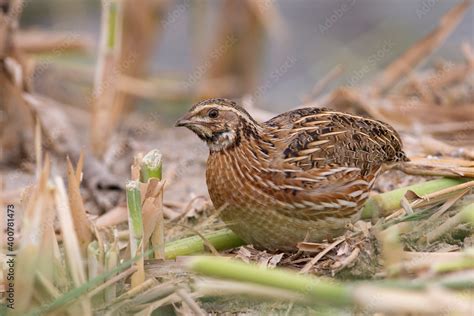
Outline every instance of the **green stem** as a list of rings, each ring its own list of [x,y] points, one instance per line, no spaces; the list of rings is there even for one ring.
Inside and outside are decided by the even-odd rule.
[[[117,240],[115,240],[111,247],[107,252],[106,254],[105,261],[106,271],[111,271],[115,268],[116,268],[119,262],[119,250],[117,242]],[[105,290],[104,297],[105,295],[105,301],[107,302],[111,301],[116,298],[117,290],[117,284],[113,284],[108,287]]]
[[[117,26],[117,20],[118,16],[117,11],[117,5],[114,1],[110,1],[107,8],[108,12],[108,16],[107,39],[107,48],[111,50],[115,49],[116,42],[117,30],[116,32]]]
[[[471,275],[466,275],[461,278],[451,279],[447,278],[431,280],[403,280],[389,279],[385,280],[365,281],[355,281],[353,284],[354,286],[370,284],[382,288],[380,289],[389,288],[403,290],[412,290],[421,291],[425,290],[434,286],[441,286],[450,289],[455,289],[459,290],[466,289],[472,289],[474,286],[474,280]]]
[[[465,258],[465,259],[453,262],[438,264],[434,267],[433,268],[436,272],[441,273],[449,272],[467,269],[474,269],[474,258]]]
[[[162,155],[159,150],[155,149],[145,155],[142,160],[140,171],[140,181],[144,183],[148,182],[148,180],[152,178],[156,178],[160,180],[162,179]]]
[[[205,244],[203,240],[200,236],[192,236],[167,243],[165,247],[165,257],[168,259],[173,259],[179,256],[181,256],[204,252],[205,248]],[[203,235],[216,250],[223,250],[237,247],[243,245],[245,242],[229,229],[222,229],[217,231],[209,233]]]
[[[136,255],[137,250],[143,237],[143,225],[142,216],[141,199],[141,195],[138,181],[129,181],[126,186],[127,201],[128,211],[128,216],[130,231],[131,255],[132,257]]]
[[[88,270],[87,268],[88,272],[89,279],[96,277],[100,272],[102,270],[102,266],[103,264],[100,259],[100,253],[99,246],[97,240],[93,240],[88,246],[87,250]]]
[[[388,215],[393,211],[401,208],[400,202],[402,198],[408,190],[414,191],[418,195],[422,196],[428,194],[469,181],[466,179],[442,178],[401,188],[372,197],[366,202],[362,211],[362,219],[368,219],[379,216],[384,216]]]
[[[335,306],[348,306],[354,303],[350,287],[342,285],[334,281],[328,281],[310,276],[298,274],[284,269],[270,269],[259,267],[255,265],[226,259],[221,257],[199,256],[190,258],[188,265],[189,269],[195,272],[208,276],[233,280],[243,282],[249,282],[261,285],[292,291],[306,295],[313,302],[318,303],[329,304]]]
[[[464,207],[461,211],[461,215],[464,221],[469,224],[474,226],[474,203]]]
[[[473,253],[474,248],[469,248],[464,251],[464,256],[458,260],[457,260],[450,262],[444,262],[436,264],[431,269],[437,273],[443,273],[462,270],[469,269],[474,269],[474,257]]]

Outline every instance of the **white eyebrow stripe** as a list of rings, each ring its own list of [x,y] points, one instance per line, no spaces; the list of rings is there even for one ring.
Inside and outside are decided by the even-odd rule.
[[[196,114],[200,112],[205,109],[213,108],[217,108],[219,110],[226,110],[231,111],[238,115],[242,117],[253,124],[255,124],[255,122],[251,116],[244,112],[240,111],[235,108],[231,106],[227,106],[219,104],[213,103],[209,104],[206,104],[199,106],[194,109],[193,113]]]

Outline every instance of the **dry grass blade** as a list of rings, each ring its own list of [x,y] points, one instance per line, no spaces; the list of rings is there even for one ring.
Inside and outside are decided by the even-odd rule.
[[[413,175],[428,176],[433,176],[456,177],[463,177],[474,178],[474,167],[469,167],[451,166],[447,167],[442,165],[429,164],[431,165],[423,165],[416,162],[405,162],[397,165],[395,168],[407,174]]]
[[[202,316],[207,315],[199,306],[194,299],[190,296],[188,292],[183,289],[178,289],[177,288],[176,293],[187,305],[190,308],[194,315]]]
[[[58,217],[63,238],[64,247],[66,255],[67,263],[74,285],[79,286],[86,282],[86,275],[82,264],[83,260],[81,253],[79,241],[75,231],[74,222],[63,181],[60,177],[55,177],[54,182],[56,186],[55,195]]]
[[[134,266],[124,271],[109,279],[93,290],[88,293],[88,296],[91,298],[102,291],[107,289],[108,287],[121,280],[136,272],[137,268]]]
[[[126,292],[121,295],[108,305],[109,306],[113,306],[136,296],[141,293],[143,293],[154,287],[158,284],[158,282],[155,278],[151,278],[149,279],[137,286],[132,288]]]
[[[345,240],[346,239],[342,238],[338,240],[337,240],[332,243],[312,259],[300,270],[300,273],[308,273],[314,265],[330,251]]]
[[[460,192],[470,189],[474,187],[474,181],[470,181],[444,189],[428,194],[424,195],[419,198],[414,199],[410,204],[411,208],[419,207],[436,204],[453,196],[453,194],[457,195]]]
[[[136,313],[135,316],[151,316],[155,310],[162,306],[166,306],[167,305],[176,303],[180,301],[181,301],[181,299],[178,295],[174,294],[171,294],[164,298],[152,303],[147,306],[142,310]]]
[[[305,242],[301,242],[297,244],[297,246],[298,250],[308,252],[320,252],[322,251],[330,245],[327,243],[319,243]]]
[[[460,199],[469,192],[469,188],[465,190],[460,192],[451,198],[447,200],[446,201],[440,208],[440,209],[433,214],[430,218],[429,220],[435,220],[439,218],[442,215],[452,206]]]
[[[117,225],[126,222],[128,218],[127,208],[123,206],[118,206],[100,216],[95,222],[96,227],[100,229]]]
[[[474,150],[467,148],[458,147],[452,146],[442,141],[436,139],[430,136],[423,136],[419,141],[421,145],[422,145],[424,149],[426,154],[433,154],[437,155],[440,154],[448,156],[453,155],[458,155],[466,159],[474,160]]]
[[[17,277],[15,281],[15,291],[22,294],[17,296],[15,304],[15,309],[20,313],[27,311],[32,302],[34,290],[35,273],[41,252],[41,242],[43,238],[43,227],[45,212],[51,198],[48,191],[47,184],[50,169],[49,160],[47,159],[36,186],[31,189],[32,191],[26,207],[23,219],[22,236],[20,241],[18,253],[15,260],[17,264],[15,274],[22,277]]]
[[[308,95],[304,97],[303,102],[304,103],[308,103],[315,98],[320,95],[322,91],[326,88],[329,83],[337,78],[343,73],[344,69],[342,65],[340,64],[339,64],[334,67],[323,77],[318,81],[316,83],[313,87],[311,91]]]
[[[138,305],[146,304],[152,302],[153,302],[168,296],[176,292],[177,284],[183,282],[177,278],[171,280],[160,283],[136,295],[132,298],[130,298],[129,302]]]
[[[78,240],[82,254],[85,255],[87,248],[89,244],[93,239],[93,235],[88,217],[87,216],[86,211],[84,207],[84,203],[81,196],[79,185],[80,181],[76,175],[81,173],[82,171],[78,169],[75,171],[68,156],[67,158],[67,179],[68,183],[67,185],[68,195],[72,218],[74,227]]]
[[[42,239],[42,246],[41,255],[38,262],[37,268],[37,272],[40,273],[43,277],[52,282],[59,288],[63,289],[67,287],[69,281],[67,278],[67,273],[64,266],[61,251],[55,231],[55,223],[56,215],[54,198],[51,189],[48,193],[50,197],[46,206],[43,221],[41,224],[43,234]],[[45,161],[49,164],[49,156],[46,155]]]
[[[430,34],[413,46],[398,59],[388,66],[383,73],[381,78],[375,89],[376,93],[384,93],[390,88],[396,85],[397,82],[415,68],[419,63],[425,59],[437,48],[438,48],[447,37],[456,27],[471,4],[471,1],[465,0],[450,11],[443,17],[437,29],[433,30]]]
[[[454,216],[450,218],[446,221],[440,226],[429,232],[426,236],[426,241],[429,243],[434,241],[438,239],[453,229],[458,225],[466,221],[464,212],[474,211],[474,203],[468,205],[464,207]]]
[[[146,197],[143,206],[144,235],[145,245],[148,246],[150,238],[153,236],[152,241],[153,247],[158,246],[155,250],[155,258],[164,259],[164,227],[163,222],[164,222],[162,209],[163,205],[162,206],[163,192],[164,182],[159,181],[155,180],[150,180],[150,182],[155,182],[159,183],[159,188],[158,193],[154,196]]]
[[[158,216],[157,213],[155,198],[145,198],[142,208],[143,216],[143,231],[144,249],[148,249],[149,244],[149,240],[155,228]]]
[[[357,112],[366,113],[371,117],[388,123],[394,127],[398,129],[401,123],[396,120],[391,119],[382,112],[380,107],[373,106],[381,100],[371,98],[367,95],[356,90],[351,88],[344,87],[337,89],[329,95],[328,99],[320,103],[325,106],[337,108],[341,108],[341,110],[347,111],[347,105],[349,105],[354,108],[355,108]]]

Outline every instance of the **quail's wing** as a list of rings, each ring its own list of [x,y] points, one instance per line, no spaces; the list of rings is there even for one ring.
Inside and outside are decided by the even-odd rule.
[[[285,163],[307,170],[329,167],[333,168],[342,167],[355,167],[361,170],[362,175],[367,175],[379,169],[382,164],[394,162],[406,159],[400,138],[396,131],[387,124],[379,121],[321,108],[304,108],[282,114],[265,123],[272,135],[280,142],[278,146],[281,150],[281,157]]]
[[[265,123],[280,153],[274,153],[276,157],[272,163],[279,170],[284,170],[282,174],[273,177],[276,186],[282,189],[273,194],[278,202],[278,210],[288,216],[311,220],[321,219],[328,216],[347,217],[354,213],[365,202],[377,172],[383,164],[406,159],[402,150],[399,135],[389,126],[382,122],[320,108],[306,108],[282,114]]]

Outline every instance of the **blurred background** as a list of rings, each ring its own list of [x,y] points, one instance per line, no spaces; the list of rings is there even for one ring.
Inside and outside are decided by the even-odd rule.
[[[190,105],[188,96],[199,100],[199,93],[189,95],[180,89],[182,84],[190,83],[195,91],[200,90],[202,95],[239,97],[245,94],[251,94],[260,107],[277,113],[301,104],[316,82],[338,65],[344,69],[342,73],[325,87],[329,91],[341,85],[361,85],[373,79],[374,75],[437,25],[442,15],[460,1],[426,0],[413,1],[341,0],[336,1],[286,0],[262,0],[259,6],[242,1],[234,5],[230,1],[208,0],[191,1],[181,0],[134,1],[134,11],[127,8],[126,15],[146,13],[145,17],[129,18],[134,27],[127,25],[126,30],[140,43],[136,46],[147,50],[144,64],[138,73],[139,78],[153,79],[157,86],[153,96],[153,86],[147,85],[135,101],[145,110],[157,107],[165,117],[164,122],[170,123]],[[79,94],[76,81],[56,81],[57,69],[77,69],[80,64],[80,79],[92,79],[100,35],[101,1],[75,1],[44,0],[27,2],[21,20],[21,28],[48,30],[84,37],[90,40],[87,54],[56,56],[46,69],[53,74],[48,81],[41,75],[40,89],[57,98],[67,92]],[[463,41],[473,41],[474,10],[471,6],[455,31],[435,53],[431,61],[436,61],[439,56],[456,61],[463,59],[460,47]],[[210,78],[217,79],[217,88],[210,93],[204,82]],[[80,96],[74,99],[65,94],[62,100],[82,104]],[[226,48],[225,37],[234,33],[235,38],[227,43],[232,49]],[[228,58],[219,66],[214,62]]]
[[[0,243],[0,263],[10,255],[17,257],[16,314],[90,315],[123,309],[149,316],[162,305],[159,315],[202,314],[198,305],[208,312],[272,314],[319,314],[312,307],[288,302],[287,291],[277,297],[280,306],[251,302],[249,310],[233,299],[211,300],[190,284],[186,268],[180,267],[180,257],[214,249],[223,255],[269,267],[281,266],[301,272],[345,280],[395,281],[396,293],[380,284],[367,291],[343,282],[345,292],[367,299],[347,303],[352,312],[392,314],[402,309],[408,314],[472,314],[472,257],[474,214],[473,193],[474,161],[474,9],[471,1],[397,0],[101,0],[0,0],[0,206],[16,218],[0,220],[0,231],[11,233],[15,245]],[[374,185],[368,205],[374,206],[372,222],[359,222],[360,240],[345,236],[309,247],[295,254],[275,254],[245,246],[222,223],[208,196],[205,178],[208,149],[191,131],[172,126],[194,103],[213,96],[235,99],[259,122],[299,106],[322,106],[387,122],[401,135],[409,161],[381,175]],[[136,266],[119,265],[147,247],[149,241],[156,250],[151,259],[142,257]],[[0,298],[7,298],[9,288],[2,268],[0,272]],[[225,246],[208,245],[209,236],[230,237]],[[220,296],[235,283],[215,284]],[[348,299],[332,298],[337,308]],[[311,304],[323,297],[318,294],[308,298]],[[115,282],[103,281],[120,271]],[[246,294],[255,287],[239,287]],[[5,315],[5,306],[0,303],[0,315]],[[421,286],[415,297],[412,288]]]
[[[209,0],[61,1],[57,0],[25,1],[0,0],[5,11],[10,8],[11,22],[19,19],[18,28],[12,23],[11,37],[0,37],[4,42],[6,69],[0,76],[2,108],[1,158],[7,176],[14,172],[17,176],[4,183],[7,188],[17,188],[33,177],[32,164],[39,154],[35,150],[35,119],[39,119],[44,138],[43,149],[59,154],[57,164],[63,173],[65,154],[77,160],[81,151],[86,151],[86,167],[93,179],[100,173],[99,180],[84,179],[99,205],[90,206],[94,213],[100,213],[116,204],[117,200],[107,204],[98,201],[105,170],[109,170],[119,179],[109,186],[113,188],[125,184],[134,154],[157,148],[163,153],[173,185],[168,187],[167,196],[180,200],[188,200],[189,196],[207,195],[204,177],[207,148],[189,131],[172,127],[175,121],[194,103],[206,98],[225,97],[238,101],[260,122],[277,114],[303,105],[326,106],[380,119],[393,125],[402,135],[408,155],[420,154],[418,142],[421,135],[431,135],[451,146],[470,146],[474,128],[472,59],[474,10],[468,1],[388,1],[360,0],[316,1],[263,0],[259,1]],[[447,128],[438,127],[447,122]]]

